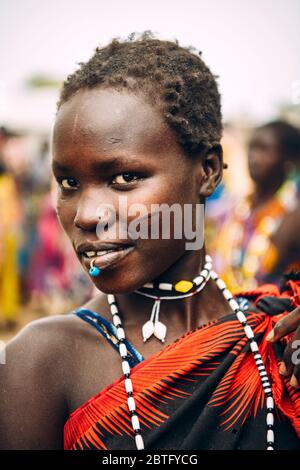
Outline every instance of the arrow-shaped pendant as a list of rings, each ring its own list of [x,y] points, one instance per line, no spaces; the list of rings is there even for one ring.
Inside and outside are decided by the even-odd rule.
[[[154,336],[158,338],[160,341],[164,342],[166,336],[167,328],[163,323],[159,321],[159,316],[160,304],[161,300],[157,299],[154,304],[153,306],[150,320],[145,323],[142,328],[142,332],[143,340],[145,343],[154,333]]]

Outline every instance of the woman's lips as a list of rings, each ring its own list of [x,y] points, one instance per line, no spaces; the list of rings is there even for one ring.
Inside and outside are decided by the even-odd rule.
[[[94,261],[93,265],[100,268],[101,270],[115,265],[128,255],[134,248],[134,246],[129,246],[117,251],[112,251],[108,253],[90,258],[89,258],[83,254],[81,254],[85,266],[89,271],[91,262],[93,259]]]

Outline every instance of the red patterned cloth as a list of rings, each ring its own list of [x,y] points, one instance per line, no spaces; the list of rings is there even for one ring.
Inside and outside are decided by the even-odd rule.
[[[194,450],[209,449],[266,449],[266,401],[257,367],[242,326],[234,314],[229,314],[187,333],[149,358],[131,368],[134,396],[146,450],[167,449],[171,450],[184,449]],[[300,304],[300,280],[288,280],[281,291],[274,285],[264,285],[254,291],[241,293],[242,297],[253,301],[255,306],[245,312],[248,324],[252,327],[271,383],[275,406],[275,449],[300,449],[300,391],[290,386],[289,379],[281,376],[277,370],[287,339],[282,340],[275,344],[268,343],[265,338],[276,322]],[[136,449],[124,382],[124,374],[90,399],[69,416],[64,429],[64,449]]]

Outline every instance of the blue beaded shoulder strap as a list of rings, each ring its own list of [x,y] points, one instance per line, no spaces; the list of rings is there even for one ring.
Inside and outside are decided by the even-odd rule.
[[[115,350],[119,353],[119,340],[117,337],[117,330],[115,326],[110,322],[99,314],[86,308],[82,307],[71,312],[71,314],[76,314],[77,316],[91,325],[99,331],[106,340],[112,345]],[[128,354],[128,361],[131,367],[132,367],[144,360],[144,358],[129,341],[125,338],[124,342],[127,348]]]

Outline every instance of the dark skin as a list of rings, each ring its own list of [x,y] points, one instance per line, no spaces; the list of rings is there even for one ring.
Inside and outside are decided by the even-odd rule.
[[[212,153],[204,158],[200,155],[197,162],[188,159],[177,144],[171,131],[163,121],[159,112],[155,110],[141,98],[111,90],[96,90],[82,93],[64,106],[57,120],[54,136],[54,156],[53,167],[57,169],[57,162],[77,168],[74,177],[80,179],[81,191],[75,190],[72,195],[61,194],[57,206],[59,217],[63,227],[75,247],[84,240],[96,241],[97,237],[95,231],[98,221],[96,208],[100,202],[112,204],[117,208],[119,195],[126,195],[128,207],[137,201],[150,208],[151,204],[164,202],[170,205],[176,202],[181,204],[198,202],[199,197],[205,197],[213,191],[222,174],[222,160],[220,154]],[[136,240],[135,250],[126,258],[126,262],[118,264],[117,268],[103,270],[102,275],[92,280],[103,293],[116,293],[117,302],[124,318],[123,323],[127,337],[145,357],[149,357],[163,347],[156,340],[143,343],[141,335],[142,325],[148,320],[153,301],[130,292],[138,288],[151,279],[175,281],[180,277],[189,279],[197,275],[203,262],[204,250],[186,252],[183,239],[163,240]],[[203,314],[204,296],[199,296],[188,302],[168,302],[161,308],[160,319],[169,325],[167,345],[198,324],[217,317],[220,311],[228,312],[228,307],[211,282],[206,292],[207,299],[213,299]],[[118,167],[109,165],[108,169],[96,172],[94,166],[113,158],[118,158]],[[129,172],[142,173],[142,177],[127,184],[121,175]],[[106,299],[100,296],[95,310],[107,311]],[[128,224],[135,217],[128,215]],[[80,154],[82,165],[78,165]],[[54,170],[57,177],[61,176]],[[117,224],[123,223],[117,219]]]
[[[259,205],[272,196],[284,181],[286,178],[289,167],[284,155],[281,152],[275,135],[272,129],[266,128],[260,128],[255,131],[250,140],[248,151],[248,165],[249,173],[255,185],[255,198],[253,204],[253,206]]]
[[[149,207],[154,203],[196,203],[213,192],[222,175],[222,156],[219,150],[204,153],[191,160],[184,155],[172,131],[163,120],[159,111],[150,106],[144,98],[113,90],[94,89],[81,91],[61,107],[56,120],[53,139],[53,164],[55,177],[61,182],[62,177],[68,190],[59,190],[57,208],[60,221],[75,248],[83,241],[97,241],[96,227],[98,220],[95,210],[100,201],[112,204],[117,208],[119,194],[127,195],[129,208],[131,202],[140,202]],[[70,413],[122,375],[120,356],[96,330],[74,315],[59,315],[49,318],[44,318],[30,323],[7,345],[6,365],[1,367],[0,436],[2,449],[63,449],[63,426]],[[152,279],[172,281],[184,278],[191,279],[201,271],[206,248],[195,251],[185,251],[185,240],[170,240],[135,240],[135,250],[114,268],[107,268],[93,281],[101,293],[87,303],[87,307],[112,321],[105,293],[114,293],[122,316],[126,337],[146,359],[175,341],[191,329],[233,312],[213,282],[209,281],[200,295],[187,299],[162,302],[160,318],[168,327],[166,341],[163,345],[154,337],[144,344],[141,335],[142,326],[149,318],[153,301],[132,292]],[[140,172],[144,175],[125,186],[122,173]],[[119,167],[113,167],[111,163],[104,169],[103,163],[117,157]],[[68,166],[69,170],[59,170],[58,165]],[[117,218],[118,224],[123,222]]]

